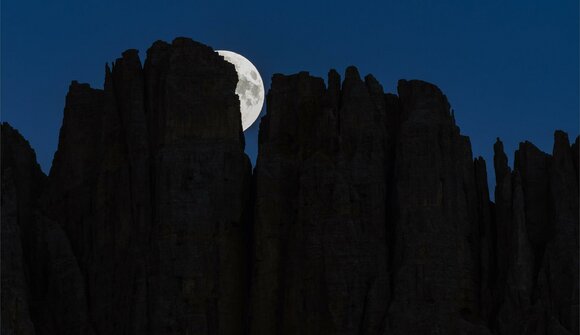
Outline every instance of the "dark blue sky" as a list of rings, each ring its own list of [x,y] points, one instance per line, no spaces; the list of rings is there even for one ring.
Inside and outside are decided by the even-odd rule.
[[[576,137],[579,127],[579,9],[577,0],[457,1],[383,1],[375,4],[368,1],[130,1],[48,1],[2,0],[1,118],[16,127],[32,143],[44,171],[48,172],[57,143],[67,89],[71,80],[78,80],[102,89],[105,62],[113,61],[124,49],[138,48],[143,62],[146,49],[157,39],[170,41],[177,36],[187,36],[218,49],[232,50],[250,59],[260,71],[268,90],[271,75],[278,72],[288,74],[304,70],[325,78],[329,68],[336,68],[341,74],[348,65],[355,65],[363,75],[371,73],[380,81],[387,92],[396,92],[397,79],[422,79],[438,85],[449,98],[462,132],[471,138],[474,155],[484,155],[491,178],[493,144],[497,135],[504,141],[511,165],[514,151],[519,141],[530,140],[543,150],[552,153],[553,130],[561,129]],[[257,121],[246,133],[248,154],[255,160],[258,125]]]

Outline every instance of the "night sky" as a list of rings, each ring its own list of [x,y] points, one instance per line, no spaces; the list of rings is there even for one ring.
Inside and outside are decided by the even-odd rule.
[[[504,141],[511,165],[518,142],[528,140],[551,154],[554,129],[566,130],[573,141],[579,130],[579,9],[577,0],[539,1],[432,1],[383,1],[376,5],[366,1],[220,1],[57,1],[3,0],[1,18],[1,118],[16,127],[30,142],[44,171],[48,173],[57,144],[67,89],[72,80],[90,83],[92,87],[103,88],[105,62],[113,61],[129,48],[139,49],[143,64],[147,49],[156,39],[170,41],[179,36],[185,36],[219,49],[235,51],[250,59],[260,71],[267,91],[273,73],[289,74],[304,70],[326,79],[328,70],[335,67],[342,75],[347,65],[356,65],[363,76],[371,72],[382,84],[386,92],[396,92],[397,79],[420,79],[437,84],[448,97],[463,134],[470,136],[475,156],[482,155],[486,159],[490,180],[493,175],[493,143],[498,136]],[[246,152],[256,160],[258,121],[246,133]]]

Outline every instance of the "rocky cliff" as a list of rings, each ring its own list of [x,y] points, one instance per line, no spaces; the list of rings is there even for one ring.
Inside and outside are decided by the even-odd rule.
[[[157,42],[149,49],[143,66],[136,51],[130,49],[106,69],[103,91],[73,81],[68,91],[58,147],[49,176],[43,175],[27,142],[8,124],[2,124],[2,334],[526,334],[579,334],[578,325],[578,142],[571,145],[566,134],[557,130],[552,154],[543,153],[530,142],[520,143],[511,169],[500,139],[494,144],[495,201],[490,201],[485,160],[472,156],[469,138],[461,134],[447,99],[435,85],[416,80],[399,82],[397,94],[386,94],[373,76],[361,77],[355,67],[347,67],[343,81],[335,70],[329,72],[327,82],[303,72],[289,76],[274,74],[267,100],[267,112],[260,125],[258,158],[253,173],[244,149],[234,67],[205,45],[180,37],[171,43]]]

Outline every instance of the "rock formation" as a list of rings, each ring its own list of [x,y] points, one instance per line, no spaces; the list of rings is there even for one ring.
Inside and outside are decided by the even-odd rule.
[[[15,183],[16,192],[25,193],[22,202],[43,193],[38,210],[66,233],[76,268],[80,269],[79,292],[62,292],[52,297],[53,302],[69,299],[76,312],[86,311],[86,317],[52,317],[56,323],[47,329],[45,319],[30,314],[39,334],[85,334],[93,331],[97,334],[184,334],[241,333],[244,329],[243,309],[247,290],[247,238],[251,165],[245,153],[240,121],[238,99],[234,92],[237,82],[236,70],[210,48],[187,39],[176,39],[171,45],[158,41],[149,50],[144,69],[135,50],[128,50],[106,72],[104,90],[94,89],[85,84],[72,83],[67,97],[59,144],[44,192],[28,190],[36,180],[28,177],[12,178],[6,172],[7,182]],[[3,157],[10,157],[11,151],[22,150],[10,141],[3,141]],[[22,270],[14,266],[14,276],[22,276]],[[30,162],[15,162],[30,170]],[[16,235],[18,227],[4,226]],[[13,248],[17,253],[20,247],[13,238]],[[21,233],[23,244],[30,234]],[[31,279],[46,279],[42,273]],[[46,266],[60,266],[47,261]],[[25,210],[23,216],[34,212]],[[84,328],[75,326],[84,322]]]
[[[387,310],[389,288],[387,238],[386,138],[384,129],[385,107],[382,89],[372,77],[361,80],[356,69],[349,67],[341,89],[339,74],[330,71],[327,90],[321,78],[314,78],[305,73],[287,77],[275,74],[268,97],[268,114],[260,124],[259,155],[255,172],[256,181],[254,235],[255,260],[253,264],[252,297],[250,328],[252,334],[290,334],[377,333],[382,329]]]
[[[58,147],[48,178],[41,172],[32,149],[21,135],[7,124],[2,124],[2,334],[407,334],[579,334],[578,321],[578,173],[579,139],[571,145],[566,134],[557,130],[552,154],[543,153],[530,142],[520,143],[511,169],[500,139],[494,144],[495,200],[490,201],[485,160],[472,156],[469,138],[461,134],[446,96],[434,85],[418,80],[399,81],[397,94],[386,93],[372,75],[361,78],[356,68],[347,67],[343,82],[336,70],[329,71],[327,83],[304,72],[289,76],[275,74],[267,98],[267,113],[260,123],[258,159],[253,173],[244,149],[234,68],[208,46],[181,37],[170,43],[154,42],[142,67],[137,50],[127,50],[106,70],[103,90],[73,81],[68,92]]]
[[[82,274],[79,269],[77,257],[73,252],[68,238],[60,225],[46,217],[40,209],[40,195],[45,192],[47,179],[36,162],[35,153],[21,135],[7,124],[2,124],[2,308],[2,334],[92,334],[87,313],[86,296]]]
[[[34,210],[37,206],[38,197],[41,193],[45,179],[36,160],[35,154],[25,139],[14,129],[6,124],[2,124],[1,143],[2,172],[1,181],[1,286],[2,287],[1,312],[2,321],[1,328],[2,334],[34,334],[34,326],[31,319],[30,310],[31,301],[29,288],[27,284],[27,262],[22,245],[30,240],[30,227],[35,225]]]

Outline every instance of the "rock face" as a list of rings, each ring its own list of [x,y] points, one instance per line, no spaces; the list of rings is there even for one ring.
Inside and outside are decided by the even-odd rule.
[[[482,199],[483,203],[478,205],[476,174],[468,137],[460,135],[446,98],[434,85],[418,81],[400,81],[398,89],[402,107],[400,130],[397,143],[393,193],[394,219],[392,223],[395,234],[393,244],[394,256],[392,273],[393,279],[393,296],[390,309],[389,327],[394,334],[424,334],[434,330],[443,333],[476,333],[480,319],[480,242],[478,208],[488,204],[487,199]]]
[[[389,291],[387,237],[387,178],[384,121],[386,111],[382,89],[374,79],[368,76],[363,82],[355,68],[348,68],[342,88],[337,72],[329,72],[329,88],[325,89],[323,80],[304,73],[287,77],[275,75],[268,98],[268,114],[260,125],[259,154],[255,175],[256,181],[254,236],[255,261],[253,265],[252,300],[250,327],[252,334],[334,334],[379,333],[384,327]]]
[[[142,67],[137,50],[127,50],[106,71],[102,91],[73,81],[68,92],[58,147],[49,176],[41,173],[30,145],[10,125],[2,124],[2,334],[544,334],[579,334],[578,200],[578,137],[572,146],[566,134],[557,130],[552,154],[543,153],[530,142],[520,143],[511,169],[500,139],[494,144],[495,200],[490,201],[485,160],[472,157],[469,138],[461,134],[446,96],[434,85],[418,80],[399,81],[397,95],[386,93],[371,75],[361,78],[356,68],[348,67],[343,79],[332,69],[326,82],[303,72],[291,76],[274,75],[267,99],[267,113],[260,125],[258,161],[253,173],[244,149],[234,67],[206,46],[182,37],[170,43],[154,42]]]
[[[251,166],[245,154],[239,114],[239,103],[235,91],[237,77],[234,67],[210,48],[187,39],[176,39],[171,45],[158,41],[149,50],[144,69],[135,50],[128,50],[106,71],[104,90],[91,89],[87,84],[72,83],[68,93],[59,144],[41,206],[45,218],[64,230],[80,272],[82,306],[77,311],[87,311],[88,327],[98,334],[224,334],[241,333],[244,329],[243,309],[246,295],[247,235]],[[36,332],[51,334],[86,334],[90,330],[70,327],[81,317],[59,319],[67,323],[46,330],[41,319]],[[67,293],[60,292],[61,298],[69,298]]]
[[[46,177],[41,171],[36,161],[35,153],[19,133],[7,124],[2,124],[2,308],[2,334],[93,334],[88,318],[83,278],[77,263],[77,259],[71,249],[69,241],[61,226],[48,219],[40,209],[39,198],[46,186]]]
[[[1,310],[2,321],[1,326],[1,334],[35,334],[34,327],[30,313],[30,292],[27,283],[26,273],[27,264],[23,249],[23,239],[28,240],[26,233],[34,223],[33,211],[45,182],[45,178],[36,162],[35,153],[24,138],[15,130],[4,122],[1,127],[1,145],[2,167],[1,190],[1,285],[2,289]]]
[[[553,155],[545,154],[528,142],[521,143],[515,157],[515,169],[512,173],[508,166],[502,143],[498,140],[495,146],[495,162],[497,182],[496,191],[497,258],[496,300],[497,317],[492,325],[498,334],[532,333],[537,334],[578,334],[578,222],[578,180],[574,160],[574,146],[570,146],[568,136],[560,131],[556,131]]]

